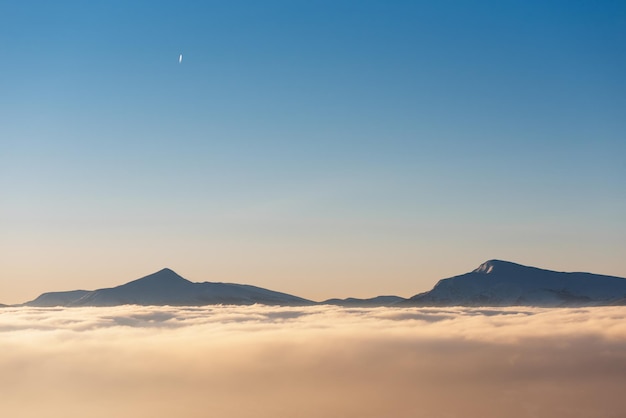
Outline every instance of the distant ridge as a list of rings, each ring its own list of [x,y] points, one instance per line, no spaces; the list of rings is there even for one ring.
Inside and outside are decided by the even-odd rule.
[[[449,306],[453,305],[472,306],[503,306],[516,305],[539,306],[578,306],[620,304],[620,300],[626,298],[626,279],[617,277],[576,272],[570,273],[551,271],[500,260],[489,260],[471,272],[439,281],[432,290],[414,296],[402,304],[417,306]]]
[[[364,307],[376,307],[391,306],[407,299],[397,296],[378,296],[371,298],[364,299],[354,298],[347,298],[343,299],[335,298],[326,300],[320,303],[322,304],[329,305],[345,306]]]

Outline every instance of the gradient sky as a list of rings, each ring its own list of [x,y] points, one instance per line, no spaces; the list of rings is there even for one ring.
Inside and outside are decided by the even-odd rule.
[[[498,258],[557,270],[594,272],[626,277],[626,4],[622,1],[567,1],[279,1],[173,2],[2,1],[0,9],[0,303],[24,302],[45,291],[115,286],[168,266],[192,281],[226,281],[253,284],[314,299],[385,294],[408,296],[428,289],[439,279],[471,270],[487,259]]]

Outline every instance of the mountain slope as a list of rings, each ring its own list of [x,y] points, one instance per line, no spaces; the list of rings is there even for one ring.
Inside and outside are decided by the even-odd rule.
[[[535,306],[572,306],[610,304],[626,296],[626,279],[588,273],[569,273],[546,270],[498,260],[491,260],[482,264],[476,269],[469,273],[441,280],[430,291],[413,296],[404,304],[418,306],[448,306],[452,305],[479,306],[530,305]]]
[[[114,306],[127,304],[148,305],[196,305],[219,304],[252,304],[257,303],[273,305],[304,305],[314,303],[292,295],[247,285],[208,282],[196,283],[188,281],[171,270],[166,268],[155,273],[119,286],[91,291],[52,292],[43,294],[33,301],[25,303],[29,306]]]
[[[93,292],[82,290],[73,290],[75,291],[55,292],[48,292],[42,294],[34,300],[25,304],[31,306],[44,307],[63,306],[67,306],[74,301],[79,299]]]

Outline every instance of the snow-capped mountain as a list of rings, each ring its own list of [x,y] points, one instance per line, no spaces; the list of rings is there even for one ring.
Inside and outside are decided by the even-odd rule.
[[[291,295],[248,285],[210,282],[196,283],[188,281],[170,269],[166,268],[155,273],[119,286],[91,291],[79,290],[64,292],[55,292],[45,293],[34,300],[26,303],[27,306],[37,306],[41,307],[56,306],[112,306],[128,304],[147,305],[196,305],[219,304],[251,304],[258,303],[270,305],[301,305],[314,304],[310,301]]]
[[[453,305],[476,306],[502,306],[515,305],[538,306],[570,306],[615,304],[626,297],[626,279],[617,277],[575,272],[570,273],[551,271],[500,260],[491,260],[482,264],[476,269],[469,273],[441,280],[430,291],[416,295],[400,304],[418,306],[449,306]]]

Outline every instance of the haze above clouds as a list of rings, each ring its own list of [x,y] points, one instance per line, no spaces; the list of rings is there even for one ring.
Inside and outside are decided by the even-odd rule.
[[[5,308],[0,311],[0,370],[4,371],[0,386],[2,415],[14,417],[172,417],[361,417],[615,417],[626,408],[622,390],[626,383],[626,312],[623,307],[573,309],[493,308],[347,309],[324,306],[300,308],[254,306],[166,307],[123,306],[112,308]]]

